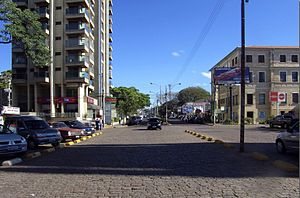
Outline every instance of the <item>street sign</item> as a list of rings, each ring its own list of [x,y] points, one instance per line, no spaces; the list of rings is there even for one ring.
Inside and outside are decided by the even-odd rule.
[[[278,102],[285,102],[286,100],[286,93],[280,92],[278,94]]]
[[[271,96],[269,98],[270,102],[278,102],[278,92],[270,92],[269,96]]]

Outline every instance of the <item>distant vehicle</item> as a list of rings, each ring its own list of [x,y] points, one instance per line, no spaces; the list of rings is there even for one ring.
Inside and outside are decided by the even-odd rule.
[[[162,123],[160,119],[158,118],[149,118],[147,126],[148,131],[150,129],[160,129],[161,131],[162,127]]]
[[[288,128],[286,132],[283,132],[279,133],[276,139],[276,148],[279,153],[284,153],[288,150],[292,150],[299,151],[299,121],[297,121],[294,125]]]
[[[76,129],[79,129],[83,130],[84,134],[85,135],[89,135],[95,133],[95,128],[91,126],[87,125],[84,124],[77,120],[73,121],[63,121],[68,127]]]
[[[56,122],[51,124],[52,127],[58,129],[61,134],[63,141],[67,141],[65,140],[70,139],[75,140],[80,138],[85,135],[85,134],[84,130],[79,129],[71,128],[68,126],[63,122]]]
[[[130,118],[127,123],[128,126],[141,124],[142,120],[142,117],[140,116],[134,116],[130,117]]]
[[[61,137],[60,132],[56,129],[51,128],[46,121],[39,117],[33,116],[11,116],[6,118],[4,127],[8,128],[9,129],[13,132],[18,134],[24,137],[27,141],[28,148],[33,149],[37,148],[40,145],[47,144],[51,144],[55,147],[59,145],[61,141]]]
[[[269,121],[270,128],[272,128],[276,126],[280,126],[282,128],[287,129],[292,123],[294,119],[293,116],[289,115],[279,115],[270,120]]]
[[[13,133],[13,132],[6,128],[2,125],[0,125],[0,155],[9,154],[22,154],[26,152],[27,150],[27,143],[25,138],[19,135]]]

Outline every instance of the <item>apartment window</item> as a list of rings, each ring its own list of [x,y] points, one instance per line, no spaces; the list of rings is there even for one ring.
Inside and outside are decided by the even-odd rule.
[[[61,21],[57,21],[56,24],[57,25],[61,25],[62,24]]]
[[[55,52],[55,56],[60,56],[61,54],[61,52]]]
[[[253,81],[253,72],[249,72],[249,83],[252,83]]]
[[[76,88],[67,88],[66,93],[67,97],[77,97],[78,96],[78,92]]]
[[[260,63],[264,63],[265,61],[265,56],[263,55],[258,55],[258,62]]]
[[[286,73],[285,71],[280,71],[280,82],[286,82],[287,78]]]
[[[286,62],[286,55],[280,55],[280,62]]]
[[[61,71],[61,68],[55,68],[55,71]]]
[[[298,103],[299,98],[298,97],[298,93],[292,93],[292,102],[294,103]]]
[[[56,40],[61,40],[61,37],[56,37]]]
[[[232,59],[232,66],[234,66],[234,59]]]
[[[264,105],[265,103],[266,98],[266,94],[264,93],[260,93],[259,96],[259,105]]]
[[[259,72],[259,82],[266,82],[266,77],[265,72]]]
[[[57,6],[56,9],[57,10],[61,10],[63,8],[61,6]]]
[[[296,71],[292,72],[292,82],[298,82],[298,73],[299,72]]]
[[[246,55],[246,62],[252,62],[252,55]]]
[[[247,94],[247,104],[249,105],[253,105],[253,94]]]
[[[298,62],[298,55],[292,55],[291,57],[291,61],[294,62]]]
[[[236,56],[235,58],[235,64],[239,63],[238,62],[238,58]]]

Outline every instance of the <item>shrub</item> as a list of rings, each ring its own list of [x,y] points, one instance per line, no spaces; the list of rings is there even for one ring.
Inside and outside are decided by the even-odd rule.
[[[227,119],[223,121],[223,124],[226,125],[235,125],[238,123],[234,121],[229,119]]]
[[[259,124],[267,124],[267,120],[259,120]]]
[[[247,117],[245,119],[245,123],[248,124],[253,124],[253,118]]]

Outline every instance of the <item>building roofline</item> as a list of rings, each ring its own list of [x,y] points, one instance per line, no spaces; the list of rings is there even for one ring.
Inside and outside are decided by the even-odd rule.
[[[246,49],[299,49],[300,51],[300,47],[298,46],[246,46]],[[218,65],[229,57],[234,53],[242,47],[237,47],[235,48],[228,54],[216,64],[208,71],[211,71]]]

